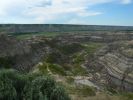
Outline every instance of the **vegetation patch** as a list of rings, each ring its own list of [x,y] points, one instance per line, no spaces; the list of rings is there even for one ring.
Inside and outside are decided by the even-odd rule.
[[[81,51],[83,48],[83,46],[78,43],[74,43],[70,44],[62,45],[58,46],[58,48],[63,54],[68,55]]]
[[[88,96],[95,96],[96,95],[95,90],[91,87],[83,85],[84,86],[77,87],[77,93],[81,95]]]
[[[16,36],[17,39],[25,39],[30,38],[34,36],[40,36],[53,37],[60,35],[62,33],[52,32],[35,32],[31,33],[18,33],[14,34],[16,33],[12,34],[14,33],[10,34]]]
[[[67,94],[64,90],[63,87],[58,85],[51,77],[37,74],[29,74],[25,75],[21,74],[16,71],[12,70],[1,70],[0,73],[0,100],[70,100],[69,96]]]
[[[3,68],[11,68],[13,66],[13,62],[12,62],[11,58],[7,57],[3,58],[0,58],[0,67]]]
[[[48,67],[53,74],[66,75],[65,69],[61,66],[56,64],[49,64]]]
[[[49,73],[47,67],[48,69],[48,67],[47,63],[44,62],[43,64],[38,66],[40,72],[42,72],[44,74],[48,74]]]
[[[66,78],[66,82],[70,84],[74,83],[74,78],[70,76],[69,76],[67,77]]]
[[[80,65],[76,64],[74,66],[73,64],[72,71],[73,75],[76,76],[78,75],[85,76],[88,74],[87,70]]]
[[[133,93],[131,92],[129,93],[122,93],[122,98],[125,98],[122,100],[133,100]]]
[[[103,46],[104,45],[100,43],[96,43],[90,42],[91,43],[83,44],[85,48],[86,53],[89,55],[91,55],[95,53],[99,48]]]

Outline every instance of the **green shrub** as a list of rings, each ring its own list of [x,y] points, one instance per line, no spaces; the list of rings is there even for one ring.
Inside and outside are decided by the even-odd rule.
[[[21,74],[16,71],[12,70],[1,70],[0,73],[0,100],[66,100],[70,100],[69,96],[67,95],[63,89],[59,89],[57,83],[51,78],[47,76],[43,76],[40,74],[29,74],[25,75]],[[56,90],[56,94],[55,92]],[[63,96],[63,99],[62,98]]]
[[[63,88],[58,86],[53,90],[53,91],[51,95],[50,100],[70,100],[70,99],[66,93],[65,92]]]
[[[50,54],[49,54],[46,60],[46,62],[51,63],[59,63],[61,59],[61,54],[58,52],[54,52]]]
[[[16,90],[12,83],[12,79],[11,81],[6,75],[1,75],[0,78],[0,100],[12,100],[16,99],[17,95]]]
[[[50,70],[53,74],[66,75],[65,70],[63,67],[55,64],[49,64],[49,68]]]
[[[47,63],[43,63],[43,65],[39,65],[38,67],[40,72],[42,72],[44,74],[48,74],[48,69],[47,71],[48,65]]]
[[[82,75],[80,76],[84,75],[83,76],[88,74],[87,70],[80,65],[76,64],[75,64],[72,69],[73,76],[74,75]]]
[[[0,67],[3,68],[11,68],[13,64],[12,60],[10,59],[12,58],[6,57],[4,58],[0,58]]]
[[[83,46],[77,43],[74,43],[70,44],[62,45],[58,46],[58,48],[63,54],[67,55],[75,53],[81,51],[83,48]]]

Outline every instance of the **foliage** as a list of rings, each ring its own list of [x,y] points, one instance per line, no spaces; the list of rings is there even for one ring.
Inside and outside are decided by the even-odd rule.
[[[19,72],[12,70],[4,70],[4,69],[0,71],[0,100],[70,100],[69,96],[65,93],[64,89],[57,85],[57,84],[51,77],[47,76],[43,76],[40,74],[30,74],[24,75],[19,73]]]
[[[58,46],[58,48],[63,54],[68,55],[78,52],[82,50],[83,46],[77,43],[74,43],[70,44],[62,45]]]
[[[129,93],[122,93],[122,98],[125,98],[122,100],[133,100],[133,93],[131,92]]]
[[[12,60],[10,59],[12,58],[7,57],[5,58],[0,58],[0,66],[3,68],[11,68],[11,67],[13,64]]]
[[[87,54],[91,56],[94,52],[95,54],[95,51],[101,47],[102,47],[103,44],[99,43],[91,43],[91,42],[87,44],[84,44],[85,50],[87,53]]]
[[[73,65],[72,71],[73,75],[79,75],[83,76],[88,74],[87,70],[80,65],[78,64],[74,64],[76,65]]]
[[[46,60],[46,62],[51,63],[58,63],[61,59],[61,54],[57,52],[52,52],[54,53],[49,54]]]
[[[82,64],[85,60],[84,56],[86,55],[83,53],[79,53],[81,54],[74,54],[73,57],[73,62],[76,64]]]
[[[48,64],[44,62],[43,64],[38,66],[40,72],[42,72],[44,74],[48,74]]]
[[[53,74],[66,75],[65,69],[61,66],[54,64],[49,64],[49,68],[50,70]]]
[[[88,86],[84,86],[84,85],[80,87],[77,87],[77,92],[82,95],[87,96],[95,96],[96,95],[95,91],[92,87]]]
[[[56,87],[52,93],[50,99],[51,100],[70,100],[70,99],[67,95],[62,87]]]
[[[69,76],[69,77],[66,78],[66,82],[70,84],[74,83],[74,78]]]

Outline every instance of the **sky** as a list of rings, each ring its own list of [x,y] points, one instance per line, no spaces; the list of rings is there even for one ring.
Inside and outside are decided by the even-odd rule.
[[[129,26],[133,26],[133,0],[0,0],[0,23],[3,24],[76,24],[95,25],[112,25]]]

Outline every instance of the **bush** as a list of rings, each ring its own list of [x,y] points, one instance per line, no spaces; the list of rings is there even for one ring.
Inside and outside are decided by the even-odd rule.
[[[95,96],[96,94],[94,88],[93,88],[89,86],[81,86],[83,87],[78,87],[78,93],[83,95],[86,96]]]
[[[51,95],[50,100],[70,100],[70,99],[66,93],[65,92],[63,88],[61,87],[56,87],[53,91]]]
[[[62,75],[64,75],[62,76],[66,75],[65,69],[61,66],[59,65],[53,64],[49,64],[49,68],[52,73]]]
[[[25,75],[21,74],[16,71],[12,70],[1,70],[0,73],[0,100],[70,100],[69,96],[68,96],[62,88],[59,88],[59,87],[55,81],[51,78],[47,76],[43,76],[40,74],[29,74]]]
[[[53,52],[49,54],[46,60],[46,62],[51,63],[59,63],[61,59],[61,54],[58,52]]]
[[[8,76],[3,75],[1,76],[0,77],[0,100],[10,100],[8,99],[13,100],[17,97],[17,95],[16,90],[13,85],[11,80],[6,77]]]
[[[42,72],[44,74],[48,74],[48,63],[46,63],[44,62],[43,64],[38,66],[40,72]]]
[[[77,43],[74,43],[70,44],[62,45],[58,46],[58,48],[63,54],[68,55],[81,51],[83,48],[83,46]]]
[[[0,58],[0,67],[3,68],[11,68],[13,64],[13,62],[11,58],[7,57],[3,58]]]

